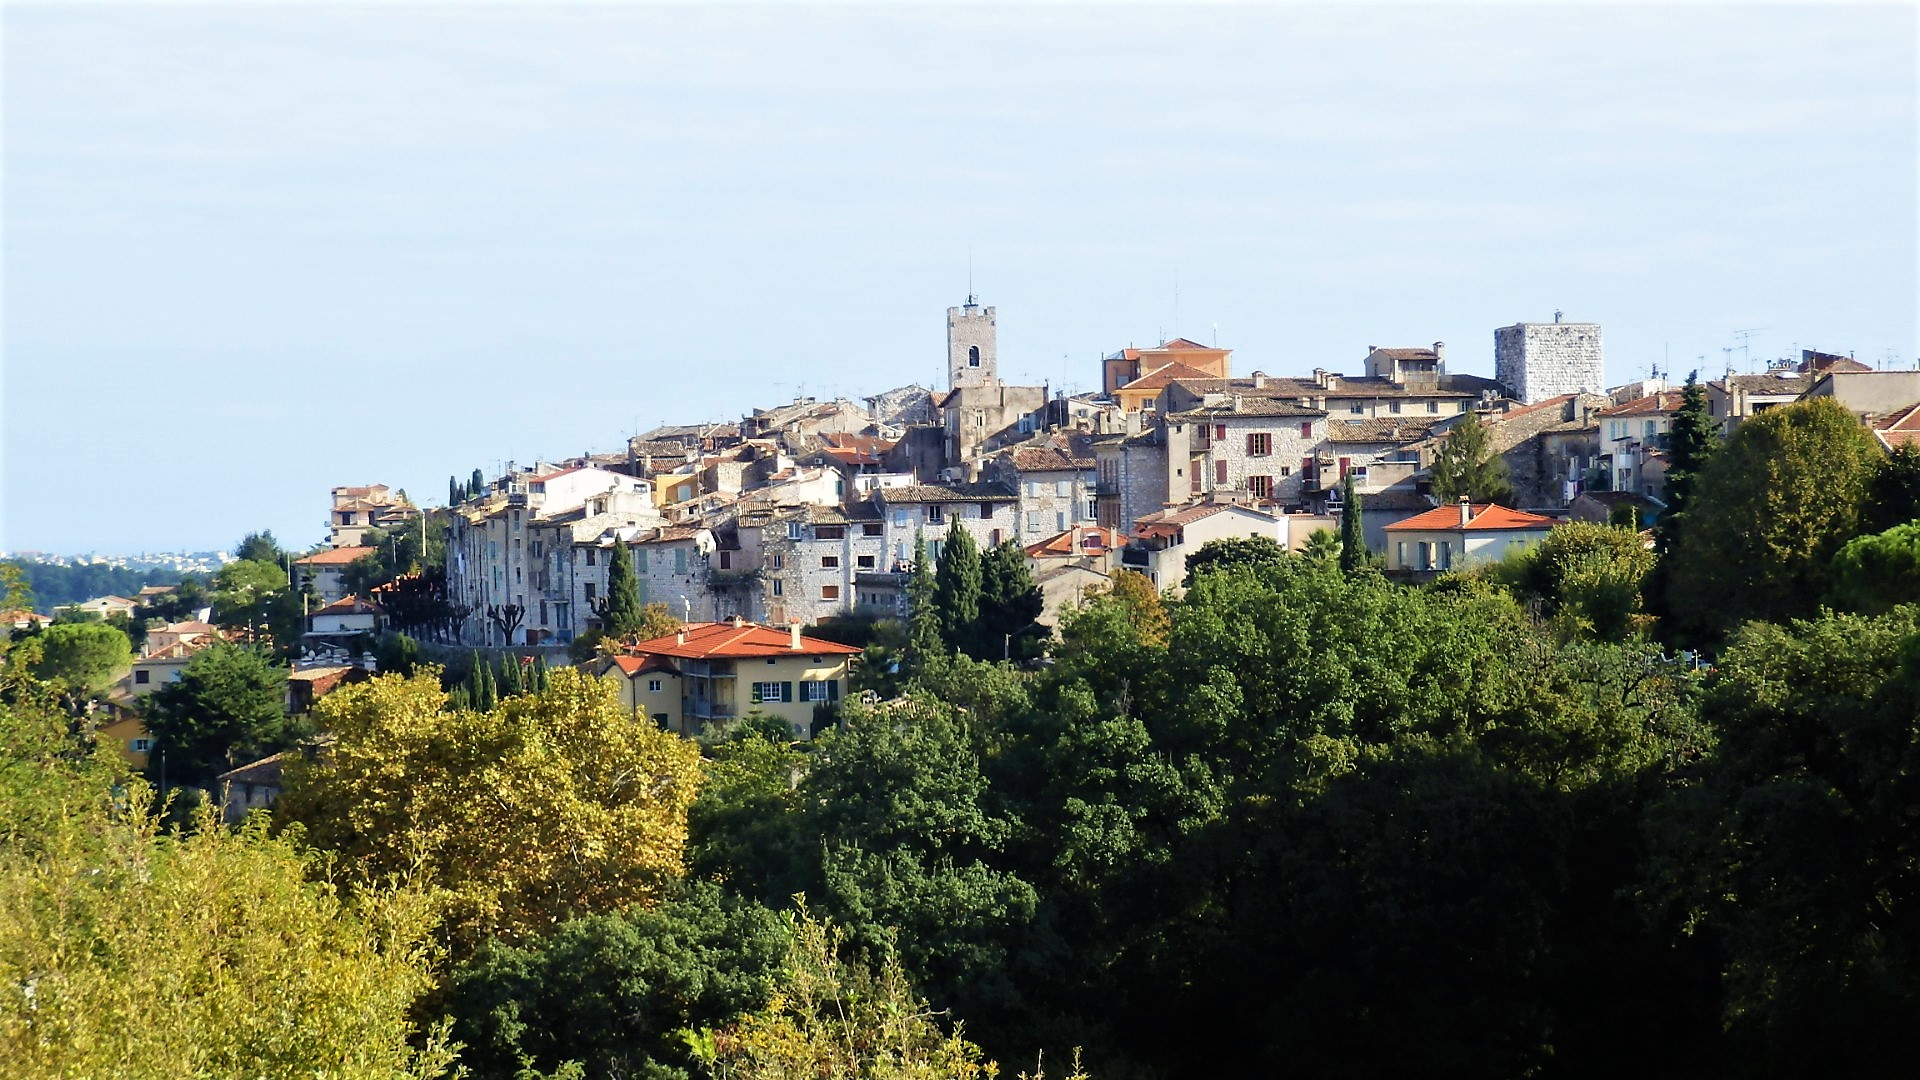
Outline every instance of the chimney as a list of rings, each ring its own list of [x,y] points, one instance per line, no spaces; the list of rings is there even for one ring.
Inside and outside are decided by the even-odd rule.
[[[1472,514],[1471,506],[1468,496],[1463,495],[1458,499],[1459,515],[1459,525],[1463,528],[1469,525]]]
[[[684,628],[676,632],[676,643],[683,646],[686,642],[686,634]]]
[[[1255,389],[1264,389],[1266,384],[1266,374],[1262,371],[1254,371],[1252,374],[1252,384]]]
[[[1445,343],[1441,341],[1435,341],[1432,347],[1436,359],[1443,367],[1444,363],[1444,355]]]
[[[745,627],[745,621],[742,615],[736,613],[731,620],[733,627],[737,629]]]
[[[795,651],[799,651],[802,647],[802,642],[800,630],[800,623],[794,622],[790,624],[790,648]]]
[[[972,459],[967,462],[966,469],[966,479],[969,484],[975,484],[979,482],[980,478],[980,464],[978,459]]]

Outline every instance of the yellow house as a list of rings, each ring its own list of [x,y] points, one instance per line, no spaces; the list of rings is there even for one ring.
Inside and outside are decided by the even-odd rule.
[[[631,645],[605,665],[602,677],[621,681],[621,699],[667,728],[688,735],[698,734],[711,721],[727,719],[756,710],[785,720],[798,739],[808,737],[816,706],[840,701],[847,693],[851,658],[861,652],[858,648],[802,635],[797,623],[783,630],[734,619],[727,622],[689,624],[677,633]]]
[[[96,737],[113,745],[128,764],[137,771],[144,771],[147,767],[153,740],[137,711],[127,710],[120,712],[119,718],[103,725],[98,729]]]

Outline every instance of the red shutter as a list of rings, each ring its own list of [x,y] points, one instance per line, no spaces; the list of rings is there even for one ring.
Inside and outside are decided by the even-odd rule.
[[[1338,459],[1339,463],[1339,477],[1343,479],[1348,475],[1351,459],[1348,457],[1342,457]]]
[[[1228,463],[1224,460],[1220,460],[1215,463],[1215,480],[1216,486],[1224,486],[1227,482]]]
[[[1215,427],[1215,440],[1224,441],[1227,437],[1227,425],[1218,423]]]

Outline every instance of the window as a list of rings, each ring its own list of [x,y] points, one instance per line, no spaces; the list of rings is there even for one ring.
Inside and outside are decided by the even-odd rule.
[[[822,600],[836,600],[840,599],[841,589],[840,585],[827,585],[822,587],[821,596]]]
[[[894,509],[893,518],[894,524],[899,527],[905,527],[908,523],[908,510],[903,508]]]
[[[1217,441],[1224,441],[1227,437],[1227,424],[1216,424],[1214,428],[1214,439]]]
[[[677,574],[683,574],[687,572],[687,551],[683,548],[676,548],[674,552],[675,558],[674,572]]]
[[[1093,520],[1097,518],[1098,510],[1098,503],[1097,498],[1088,498],[1085,502],[1083,508],[1084,512],[1083,517],[1084,520]]]
[[[780,597],[784,594],[784,580],[776,577],[772,582],[772,587],[771,591],[773,596]]]
[[[876,522],[866,522],[862,524],[862,536],[869,537],[877,537],[882,536],[884,531],[882,523]]]
[[[784,569],[784,555],[779,553],[775,553],[770,556],[771,569],[778,571]]]
[[[1303,422],[1300,426],[1300,437],[1304,439],[1312,439],[1312,423],[1310,422]]]
[[[1437,414],[1439,411],[1439,402],[1430,400],[1426,404],[1426,411],[1431,414]]]
[[[151,673],[147,670],[142,669],[134,671],[134,683],[143,685],[149,683]]]
[[[531,556],[535,559],[539,559],[543,557],[543,552],[544,546],[543,542],[535,540],[530,544]]]
[[[814,530],[814,539],[819,540],[840,540],[845,538],[846,530],[844,525],[815,525]]]
[[[926,509],[927,521],[931,524],[939,524],[944,523],[945,519],[944,507],[938,504],[929,504]]]
[[[630,551],[636,573],[645,573],[648,568],[648,549],[641,547],[632,547]]]
[[[800,684],[800,701],[805,702],[824,702],[837,701],[840,697],[838,680],[826,680],[824,681],[805,681]]]
[[[1389,411],[1392,415],[1401,413],[1401,409],[1402,403],[1397,400],[1389,402]]]
[[[596,566],[596,550],[588,547],[585,551],[585,564],[588,566]]]
[[[1223,486],[1227,484],[1228,480],[1228,463],[1224,460],[1220,460],[1215,463],[1215,481],[1216,485]]]
[[[793,701],[792,682],[768,681],[766,682],[755,682],[752,686],[752,704],[773,703],[787,703]]]
[[[1291,466],[1283,466],[1285,465],[1279,467],[1278,475],[1282,477],[1290,477],[1292,472]]]
[[[597,589],[595,583],[586,583],[584,587],[584,594],[587,605],[593,605],[596,601]]]
[[[659,679],[650,679],[648,683],[648,691],[651,693],[660,693],[663,689],[663,681]]]
[[[1657,421],[1649,419],[1644,423],[1644,436],[1649,439],[1653,438],[1657,433]]]
[[[719,559],[720,569],[725,570],[731,569],[731,551],[722,550],[718,553]]]
[[[1067,520],[1068,516],[1065,511],[1060,511],[1056,513],[1056,523],[1055,527],[1056,531],[1064,532],[1067,528]]]
[[[1036,533],[1040,531],[1041,527],[1041,511],[1029,511],[1026,516],[1026,531],[1030,533]]]
[[[130,740],[129,747],[130,751],[136,753],[147,753],[151,751],[153,740],[149,738],[137,738]]]
[[[1271,434],[1266,432],[1249,433],[1246,438],[1247,454],[1251,456],[1264,456],[1271,453]]]
[[[1255,498],[1263,500],[1271,498],[1273,487],[1273,478],[1269,475],[1250,475],[1248,479],[1248,487],[1250,495]]]
[[[876,560],[874,556],[870,555],[860,555],[856,557],[856,568],[863,570],[871,570],[875,568]]]
[[[980,351],[978,346],[970,346],[968,353],[968,367],[980,367]]]
[[[840,557],[837,555],[827,555],[821,557],[821,565],[823,569],[839,568],[840,564]]]
[[[1353,400],[1349,406],[1349,413],[1355,415],[1363,415],[1365,410],[1364,402]]]
[[[1071,498],[1073,482],[1069,479],[1057,480],[1055,486],[1055,496],[1061,498]]]
[[[787,539],[795,541],[802,539],[802,524],[797,521],[787,522]]]

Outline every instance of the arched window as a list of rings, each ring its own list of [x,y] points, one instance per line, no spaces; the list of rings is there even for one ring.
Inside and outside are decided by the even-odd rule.
[[[969,346],[969,367],[980,367],[980,351],[978,346]]]

